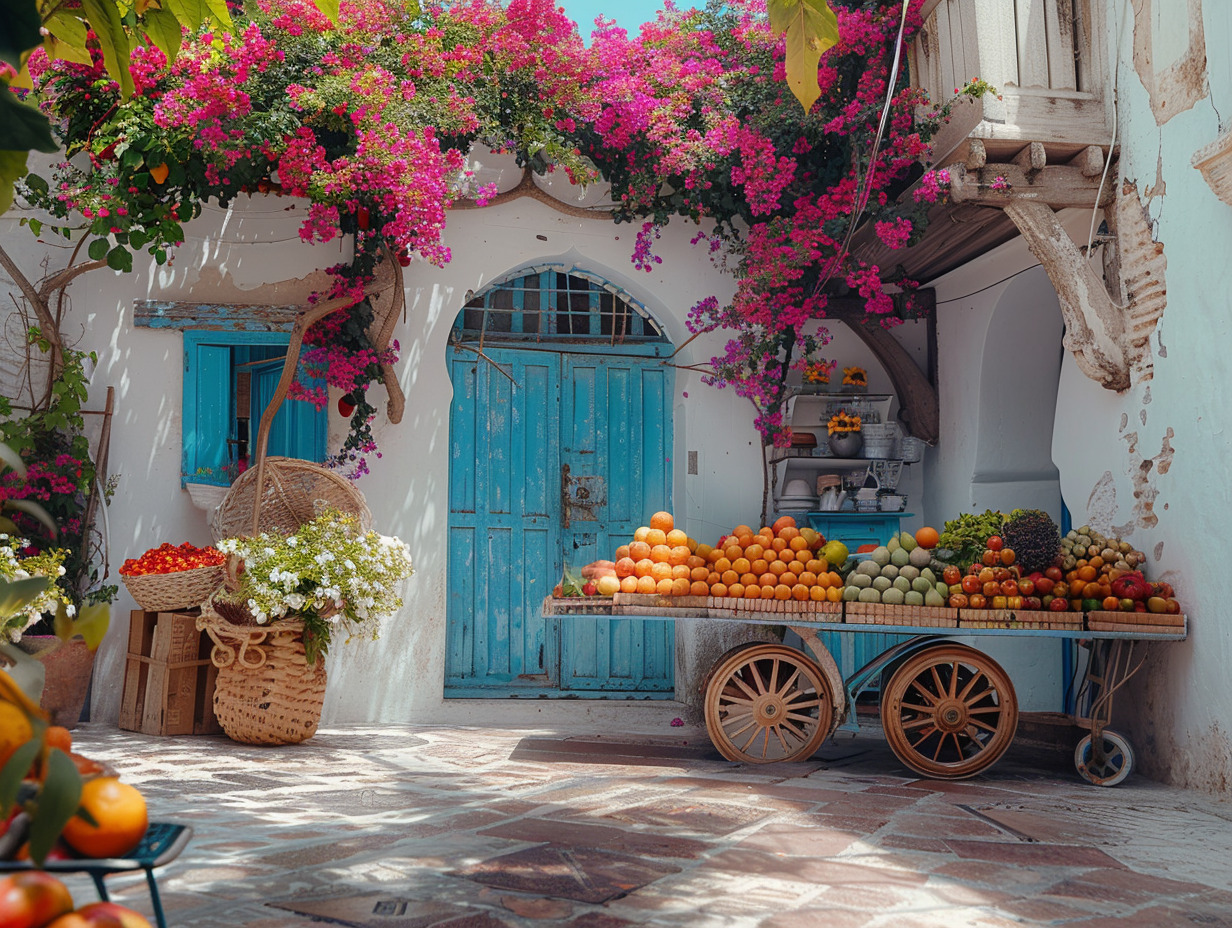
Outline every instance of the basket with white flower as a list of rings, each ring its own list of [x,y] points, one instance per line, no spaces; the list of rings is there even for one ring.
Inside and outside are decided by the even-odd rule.
[[[381,619],[402,607],[401,583],[414,573],[407,545],[397,539],[362,530],[356,516],[329,509],[289,535],[265,532],[252,538],[231,538],[217,544],[229,558],[227,583],[206,604],[197,625],[209,633],[214,643],[211,659],[219,669],[214,708],[223,730],[235,740],[260,744],[296,743],[312,736],[319,721],[325,685],[324,656],[336,636],[377,638]]]
[[[63,564],[68,552],[62,549],[50,549],[37,554],[25,554],[31,544],[27,540],[0,533],[0,580],[11,582],[37,577],[48,578],[41,593],[4,619],[0,615],[0,641],[19,641],[24,631],[47,615],[54,615],[62,605],[71,619],[75,611],[71,600],[61,587],[59,581],[67,572]]]

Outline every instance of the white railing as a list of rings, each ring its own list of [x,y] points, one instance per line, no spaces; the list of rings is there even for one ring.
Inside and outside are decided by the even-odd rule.
[[[981,138],[1085,145],[1107,143],[1107,118],[1105,108],[1105,59],[1103,53],[1103,0],[925,0],[926,24],[913,44],[911,62],[913,81],[938,103],[950,98],[955,89],[978,77],[996,87],[1000,97],[984,97],[984,120],[972,135]]]

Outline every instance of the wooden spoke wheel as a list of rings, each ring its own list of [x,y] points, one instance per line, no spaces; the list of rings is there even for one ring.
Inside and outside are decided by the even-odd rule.
[[[1088,734],[1078,744],[1075,751],[1075,766],[1081,776],[1094,785],[1109,787],[1118,785],[1128,777],[1133,768],[1134,756],[1131,745],[1125,737],[1109,729],[1104,729],[1100,738],[1101,751],[1096,752],[1092,735]]]
[[[785,645],[768,643],[748,646],[724,655],[711,674],[705,692],[705,721],[712,743],[727,760],[752,763],[800,761],[812,756],[830,732],[833,718],[833,697],[818,664],[801,652]]]
[[[913,770],[930,778],[959,779],[973,776],[994,764],[1009,746],[1016,730],[1018,715],[1016,696],[1007,674],[995,661],[973,648],[956,644],[945,644],[920,651],[909,658],[893,673],[881,699],[881,717],[886,739],[899,760]]]

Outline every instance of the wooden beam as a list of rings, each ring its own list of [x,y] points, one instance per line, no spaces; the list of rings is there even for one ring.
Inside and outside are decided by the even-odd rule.
[[[920,9],[921,20],[926,23],[936,9],[944,0],[924,0]]]
[[[1078,168],[1085,177],[1098,177],[1102,175],[1105,163],[1104,150],[1098,146],[1088,146],[1067,162],[1071,166]]]
[[[1046,152],[1042,143],[1032,141],[1012,158],[1012,163],[1025,171],[1038,171],[1045,167],[1047,160]]]
[[[930,141],[930,152],[919,160],[928,168],[934,168],[965,159],[965,155],[961,158],[955,157],[956,153],[964,149],[972,133],[981,123],[984,117],[983,102],[980,98],[960,97],[952,104],[949,118],[938,130]],[[921,108],[921,112],[929,112],[932,108]]]
[[[881,318],[867,313],[861,299],[830,299],[827,305],[827,317],[843,322],[862,340],[887,371],[900,403],[900,416],[906,423],[910,434],[932,445],[939,439],[939,402],[935,388],[902,345],[881,323]],[[931,291],[933,303],[935,307],[935,291]]]
[[[1074,207],[1089,209],[1110,204],[1114,193],[1107,184],[1101,192],[1098,178],[1084,174],[1081,168],[1068,165],[1045,165],[1038,170],[1028,171],[1013,163],[988,163],[978,172],[978,181],[961,164],[948,167],[951,178],[951,199],[956,202],[967,202],[984,206],[1003,208],[1014,200],[1024,199],[1058,209]]]
[[[1051,208],[1041,202],[1013,198],[1004,209],[1019,230],[1031,251],[1041,262],[1057,293],[1065,324],[1064,347],[1071,352],[1083,373],[1107,389],[1122,393],[1130,387],[1130,374],[1125,345],[1125,328],[1123,315],[1108,295],[1103,281],[1060,224]]]

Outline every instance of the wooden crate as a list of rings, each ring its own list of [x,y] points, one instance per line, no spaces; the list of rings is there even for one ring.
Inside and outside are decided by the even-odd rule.
[[[156,735],[209,734],[221,731],[214,714],[213,699],[217,670],[209,660],[212,643],[207,635],[196,628],[197,610],[176,612],[148,612],[136,610],[131,613],[123,697],[119,721],[121,729]]]
[[[902,604],[894,604],[847,602],[844,606],[844,621],[848,624],[879,625],[894,625],[916,627],[954,627],[958,625],[958,610],[950,607],[920,606],[913,606]]]
[[[1024,610],[974,609],[964,608],[959,611],[959,626],[969,628],[985,628],[1039,630],[1081,630],[1083,626],[1082,613],[1069,611],[1058,612],[1034,610]]]

